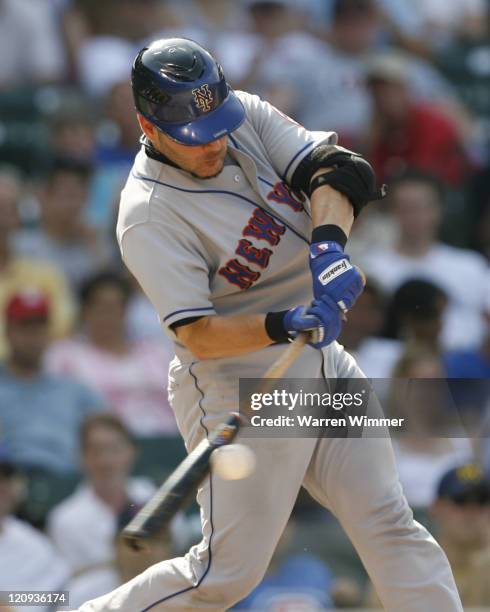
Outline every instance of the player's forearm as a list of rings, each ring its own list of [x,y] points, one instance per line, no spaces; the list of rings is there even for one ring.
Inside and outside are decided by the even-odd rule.
[[[354,221],[354,213],[352,205],[349,201],[348,198],[328,185],[324,185],[316,189],[311,196],[311,203],[313,228],[328,224],[335,225],[341,228],[348,238]],[[328,169],[320,169],[314,174],[312,178],[325,173]]]
[[[192,323],[176,328],[176,334],[179,340],[200,360],[223,358],[240,355],[264,348],[273,342],[267,333],[265,327],[265,314],[254,314],[252,315],[218,316],[204,317]]]

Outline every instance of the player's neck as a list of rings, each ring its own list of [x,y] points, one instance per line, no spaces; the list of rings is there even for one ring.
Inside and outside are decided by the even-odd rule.
[[[142,136],[141,141],[145,148],[146,155],[152,159],[160,162],[174,167],[179,169],[179,166],[160,151],[146,136]]]

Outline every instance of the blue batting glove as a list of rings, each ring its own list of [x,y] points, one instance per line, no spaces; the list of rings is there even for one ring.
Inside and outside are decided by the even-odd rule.
[[[319,299],[326,295],[333,299],[342,311],[348,310],[352,307],[364,288],[362,276],[356,268],[351,264],[349,256],[345,254],[341,245],[332,241],[325,241],[311,244],[309,264],[313,280],[313,292],[315,299]]]
[[[307,316],[314,316],[321,324],[317,331],[313,332],[311,345],[315,348],[322,348],[330,344],[338,338],[341,332],[342,324],[341,310],[335,301],[326,294],[317,300],[313,300],[311,305],[306,312]]]
[[[313,300],[312,305],[306,309],[304,306],[299,306],[288,311],[284,317],[283,322],[284,327],[288,333],[294,334],[305,331],[309,331],[311,339],[308,344],[315,348],[320,349],[328,345],[338,338],[340,334],[342,325],[341,312],[336,303],[329,296],[325,296],[320,300]]]
[[[321,323],[316,317],[307,315],[307,308],[304,306],[299,306],[294,308],[293,308],[286,313],[283,320],[284,327],[287,332],[293,334],[304,331],[308,331],[316,329]]]

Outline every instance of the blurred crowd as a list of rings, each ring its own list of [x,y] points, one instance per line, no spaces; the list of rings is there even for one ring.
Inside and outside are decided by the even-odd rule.
[[[490,409],[488,384],[490,369],[490,0],[66,0],[0,0],[0,379],[0,589],[70,589],[71,607],[111,589],[159,559],[180,553],[199,536],[199,522],[192,514],[176,518],[167,536],[139,557],[121,545],[116,534],[184,454],[166,392],[166,371],[174,353],[151,305],[122,265],[113,234],[119,196],[140,143],[129,81],[132,59],[142,46],[153,39],[172,36],[192,37],[215,53],[233,87],[259,94],[311,130],[336,130],[341,144],[365,155],[388,187],[388,198],[366,209],[356,222],[348,247],[353,259],[367,274],[367,286],[345,323],[340,342],[353,354],[368,377],[379,382],[379,394],[389,405],[397,391],[393,379],[444,380],[458,418],[438,437],[417,426],[394,442],[402,483],[419,519],[434,527],[449,557],[466,606],[490,606],[489,576],[490,570]],[[360,563],[334,518],[302,496],[263,584],[236,609],[303,610],[378,605]],[[396,409],[413,412],[413,401]]]

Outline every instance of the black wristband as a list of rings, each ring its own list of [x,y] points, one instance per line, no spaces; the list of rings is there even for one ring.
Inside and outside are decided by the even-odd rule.
[[[326,242],[336,242],[341,245],[344,250],[348,239],[346,234],[339,226],[331,224],[327,224],[319,226],[313,230],[312,234],[311,243]]]
[[[265,323],[265,328],[267,333],[273,342],[278,343],[282,343],[289,342],[290,337],[287,331],[285,330],[283,321],[288,310],[283,310],[285,311],[270,312],[266,314]]]

